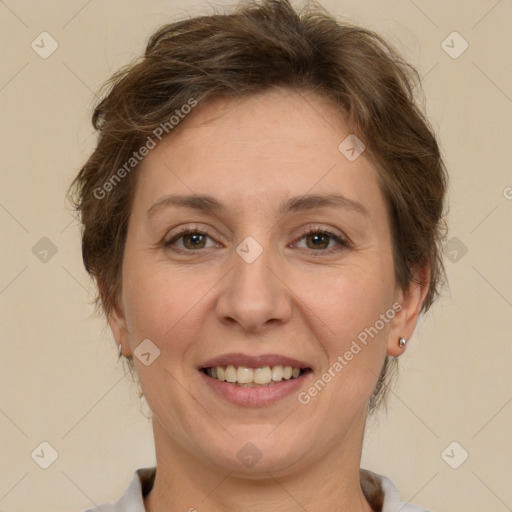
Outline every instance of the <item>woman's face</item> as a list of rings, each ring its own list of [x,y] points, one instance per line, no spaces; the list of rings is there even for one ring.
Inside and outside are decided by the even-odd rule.
[[[129,224],[122,271],[122,293],[111,326],[126,355],[133,353],[143,392],[153,412],[157,452],[184,453],[203,464],[243,474],[270,471],[283,474],[329,458],[355,455],[350,450],[359,450],[368,404],[386,354],[399,355],[398,337],[412,335],[420,299],[412,304],[395,283],[389,220],[375,170],[363,152],[358,158],[348,142],[337,148],[350,134],[331,102],[316,95],[277,90],[239,101],[219,99],[198,107],[142,161]],[[224,377],[237,383],[221,381],[206,368],[225,368]],[[302,370],[298,378],[286,379],[288,366]],[[252,381],[274,383],[249,385]]]

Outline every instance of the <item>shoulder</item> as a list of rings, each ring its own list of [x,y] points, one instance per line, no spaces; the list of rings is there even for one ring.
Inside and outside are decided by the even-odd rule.
[[[385,476],[361,468],[360,475],[361,487],[365,496],[374,509],[383,512],[430,512],[429,510],[404,502],[401,499],[398,490],[391,480]]]
[[[105,503],[86,510],[83,512],[145,512],[143,497],[149,493],[153,485],[156,472],[156,467],[138,468],[134,473],[128,486],[121,497],[115,502]]]

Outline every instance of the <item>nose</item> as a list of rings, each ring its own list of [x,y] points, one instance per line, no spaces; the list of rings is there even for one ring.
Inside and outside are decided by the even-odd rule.
[[[221,322],[232,326],[236,324],[244,331],[261,334],[271,328],[285,323],[290,319],[292,312],[292,305],[290,288],[286,285],[283,272],[269,249],[265,248],[261,254],[253,261],[247,260],[234,251],[233,256],[233,268],[221,282],[222,288],[216,304],[216,312]]]

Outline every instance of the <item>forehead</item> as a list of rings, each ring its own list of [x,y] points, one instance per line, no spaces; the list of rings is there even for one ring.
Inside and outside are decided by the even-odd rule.
[[[364,192],[379,194],[376,170],[364,153],[354,161],[350,161],[339,149],[339,144],[351,134],[335,104],[326,97],[313,93],[278,89],[240,99],[216,98],[196,107],[171,134],[146,156],[141,165],[136,203],[151,204],[165,192],[170,193],[215,195],[222,201],[237,203],[240,209],[248,201],[264,205],[270,202],[281,202],[284,196],[309,193],[341,193],[357,201]]]
[[[268,165],[272,160],[282,161],[285,153],[287,160],[300,162],[306,152],[311,162],[318,160],[322,163],[329,154],[338,156],[338,148],[340,134],[349,133],[342,116],[333,102],[327,98],[316,93],[294,91],[287,89],[276,89],[240,98],[215,98],[197,107],[161,145],[160,150],[171,144],[176,150],[179,145],[185,152],[189,146],[200,152],[189,155],[190,159],[206,153],[214,154],[217,158],[226,157],[230,159],[246,159],[250,156],[257,156]]]

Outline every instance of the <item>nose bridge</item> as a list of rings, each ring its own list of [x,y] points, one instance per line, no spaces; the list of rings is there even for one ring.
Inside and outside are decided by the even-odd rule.
[[[222,321],[235,321],[247,330],[258,330],[266,326],[273,321],[285,321],[290,315],[290,304],[286,294],[286,289],[275,275],[278,271],[278,258],[276,258],[267,233],[263,230],[259,230],[258,234],[244,238],[240,244],[235,247],[231,256],[233,267],[225,284],[217,304],[217,312]]]

